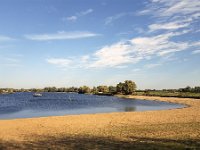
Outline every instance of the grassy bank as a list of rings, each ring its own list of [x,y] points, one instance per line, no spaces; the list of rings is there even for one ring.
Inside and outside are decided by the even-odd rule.
[[[136,91],[134,94],[134,95],[139,96],[152,96],[167,97],[172,97],[187,98],[191,98],[200,99],[200,93],[184,92],[178,92],[162,91]]]

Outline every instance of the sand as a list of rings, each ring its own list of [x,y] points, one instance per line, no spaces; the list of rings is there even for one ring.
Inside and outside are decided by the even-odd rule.
[[[139,142],[145,141],[149,141],[163,140],[168,141],[172,140],[179,141],[183,141],[185,145],[187,141],[195,141],[194,145],[196,146],[199,144],[200,134],[200,100],[185,98],[164,98],[158,97],[136,96],[127,96],[127,98],[131,98],[151,100],[157,100],[185,104],[186,108],[167,110],[152,111],[138,112],[124,112],[116,113],[98,114],[78,115],[56,116],[50,117],[32,118],[24,119],[2,120],[0,122],[0,148],[3,147],[4,148],[9,147],[8,143],[26,143],[31,142],[44,141],[51,138],[56,139],[60,139],[64,137],[68,137],[68,139],[79,138],[89,138],[96,139],[101,138],[101,140],[108,139],[120,141],[132,142],[140,140]],[[45,146],[40,143],[37,147]],[[48,143],[48,147],[52,147],[50,143]],[[71,149],[75,149],[72,145]],[[11,150],[14,145],[11,146]],[[62,146],[61,141],[60,145]],[[190,145],[190,143],[186,145]]]

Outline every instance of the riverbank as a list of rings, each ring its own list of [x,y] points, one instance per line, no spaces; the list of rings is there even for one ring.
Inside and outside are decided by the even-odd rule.
[[[187,108],[168,110],[155,111],[137,112],[109,113],[105,114],[79,115],[53,117],[35,118],[26,119],[4,120],[0,120],[0,148],[21,149],[26,149],[29,147],[46,149],[50,148],[69,149],[76,149],[80,148],[85,149],[130,149],[134,148],[141,149],[154,149],[152,148],[173,149],[196,148],[200,146],[200,101],[198,100],[186,98],[173,98],[138,96],[126,96],[126,98],[131,98],[151,100],[158,100],[184,104],[188,106]]]

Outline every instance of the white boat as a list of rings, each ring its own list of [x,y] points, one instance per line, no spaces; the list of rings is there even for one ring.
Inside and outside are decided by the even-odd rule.
[[[43,95],[40,93],[34,93],[33,96],[36,97],[41,97]]]

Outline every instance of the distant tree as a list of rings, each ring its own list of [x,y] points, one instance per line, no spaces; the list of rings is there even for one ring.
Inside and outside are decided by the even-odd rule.
[[[185,92],[191,92],[192,88],[189,86],[188,85],[185,89]]]
[[[182,92],[191,92],[192,90],[193,89],[189,86],[188,86],[184,88],[180,88],[179,91]]]
[[[108,86],[102,85],[97,87],[98,91],[98,92],[107,93],[109,92],[109,88],[107,87]]]
[[[70,87],[66,90],[69,92],[78,92],[78,88],[71,86],[73,87]]]
[[[117,84],[116,89],[117,87],[117,93],[120,93],[128,95],[129,94],[133,94],[131,93],[135,92],[136,88],[136,86],[135,82],[134,82],[130,80],[126,80],[125,82],[124,80],[124,83],[119,82],[121,83]]]
[[[91,90],[90,89],[88,86],[81,86],[83,87],[79,87],[78,92],[78,93],[82,94],[86,93],[90,93]]]
[[[130,80],[127,80],[124,82],[123,91],[126,95],[131,94],[134,92],[135,92],[136,88],[136,86],[135,82],[134,82]]]
[[[91,91],[94,95],[95,94],[98,93],[98,89],[94,86]]]
[[[200,93],[200,87],[199,86],[195,86],[197,87],[194,87],[194,92],[196,93]]]
[[[8,88],[7,92],[8,90],[8,93],[13,93],[13,89],[12,88]]]
[[[58,87],[57,92],[65,92],[65,88],[63,87],[59,88]]]
[[[118,93],[117,92],[117,88],[113,86],[109,86],[108,89],[109,87],[109,93],[114,94]]]
[[[123,83],[119,82],[121,83],[118,83],[116,87],[117,93],[123,93],[123,85],[124,87]]]
[[[45,87],[44,90],[44,92],[57,92],[57,88],[55,87]]]

